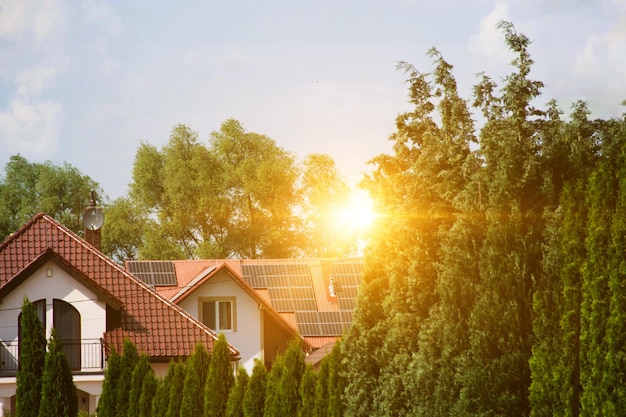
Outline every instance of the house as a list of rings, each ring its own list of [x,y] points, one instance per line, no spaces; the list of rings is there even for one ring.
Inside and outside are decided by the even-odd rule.
[[[358,290],[362,281],[363,258],[348,259],[287,259],[261,260],[255,259],[233,260],[126,261],[126,269],[162,295],[217,332],[224,333],[228,341],[240,351],[241,365],[251,372],[255,357],[261,359],[270,367],[277,354],[282,352],[289,341],[294,338],[300,339],[307,355],[315,365],[327,354],[350,326]]]
[[[191,314],[162,296],[151,287],[102,254],[97,247],[77,235],[47,215],[40,213],[0,244],[0,365],[0,417],[4,411],[15,412],[16,373],[18,364],[19,334],[18,321],[24,297],[28,297],[35,306],[49,336],[52,326],[56,328],[71,367],[78,392],[80,409],[93,414],[102,390],[103,372],[108,354],[114,349],[121,353],[124,339],[128,338],[135,343],[139,352],[146,352],[157,375],[164,375],[171,360],[188,357],[199,342],[211,352],[217,334]],[[101,222],[85,235],[93,243],[99,242],[98,234],[94,232]],[[239,351],[230,346],[231,360],[236,363],[239,359]]]

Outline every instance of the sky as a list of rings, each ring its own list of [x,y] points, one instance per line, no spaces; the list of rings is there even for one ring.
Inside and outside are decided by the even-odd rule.
[[[511,70],[512,55],[505,47],[503,33],[496,28],[498,21],[506,20],[531,39],[530,53],[535,61],[530,77],[545,83],[539,105],[555,98],[567,115],[574,100],[586,100],[595,118],[620,117],[626,110],[621,104],[626,97],[626,0],[534,0],[512,1],[472,0],[222,0],[154,1],[142,0],[0,0],[0,176],[10,156],[20,154],[32,162],[68,163],[98,182],[110,200],[127,194],[135,155],[142,141],[160,149],[167,142],[172,128],[179,123],[190,126],[204,143],[229,117],[239,120],[247,131],[267,135],[300,160],[310,153],[328,153],[351,184],[356,184],[372,167],[366,163],[378,154],[392,152],[389,137],[394,131],[395,116],[409,109],[405,74],[396,70],[397,61],[409,62],[422,72],[432,71],[432,60],[425,53],[434,46],[453,67],[461,95],[469,101],[476,74],[483,72],[499,83]]]

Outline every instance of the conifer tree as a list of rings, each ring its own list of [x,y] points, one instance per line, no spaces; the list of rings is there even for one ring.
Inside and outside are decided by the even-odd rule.
[[[153,417],[154,415],[152,411],[153,409],[153,404],[159,385],[159,381],[150,367],[150,371],[144,377],[139,400],[139,417]]]
[[[244,417],[243,408],[243,399],[249,380],[249,376],[245,368],[239,367],[235,384],[229,395],[226,407],[226,417]]]
[[[168,393],[169,398],[166,417],[179,417],[181,413],[182,401],[183,396],[180,394],[184,392],[184,383],[186,376],[186,365],[182,362],[175,362],[172,369],[173,375],[172,374],[171,386]]]
[[[260,359],[255,358],[252,372],[243,400],[243,412],[245,417],[264,417],[264,407],[266,394],[267,372],[265,365]]]
[[[226,414],[226,407],[230,392],[235,383],[235,379],[230,361],[230,356],[229,345],[223,332],[214,344],[213,353],[211,360],[204,390],[204,415],[207,417],[224,417]]]
[[[317,371],[315,397],[315,406],[313,414],[316,417],[328,417],[329,401],[329,361],[325,357],[320,364],[319,370]]]
[[[134,368],[131,378],[128,412],[127,416],[139,416],[140,412],[140,400],[144,383],[144,380],[149,373],[153,373],[147,354],[143,353],[139,355],[138,361]]]
[[[116,406],[117,388],[121,372],[121,358],[113,347],[107,359],[103,384],[102,393],[99,399],[96,409],[96,414],[100,417],[115,417]]]
[[[279,393],[280,382],[285,371],[284,355],[278,355],[272,365],[271,369],[268,374],[265,392],[265,399],[263,413],[263,417],[275,417],[282,416],[281,411]]]
[[[56,333],[56,329],[53,328],[48,345],[48,351],[45,357],[45,363],[42,380],[41,400],[38,417],[76,417],[78,413],[78,401],[76,389],[68,362]]]
[[[173,360],[169,363],[167,372],[163,379],[159,381],[152,406],[152,417],[166,417],[170,399],[170,390],[173,384],[175,363]]]
[[[136,347],[132,341],[128,338],[123,341],[123,350],[120,362],[120,368],[121,370],[117,386],[116,399],[116,417],[128,417],[129,401],[131,386],[132,374],[139,359],[138,353]]]
[[[304,372],[300,384],[299,392],[301,401],[301,406],[298,412],[298,417],[306,417],[315,416],[317,376],[317,374],[314,370],[312,365],[306,364]]]
[[[327,415],[330,417],[342,417],[344,413],[343,393],[345,389],[345,379],[343,375],[342,356],[342,344],[340,340],[334,345],[330,354],[323,360],[328,363],[328,380],[327,384],[328,394],[328,410]]]
[[[26,296],[24,298],[21,312],[20,321],[21,333],[19,355],[19,365],[16,377],[17,384],[16,393],[17,398],[16,403],[17,411],[20,416],[29,417],[36,417],[39,411],[40,405],[42,381],[42,376],[45,362],[46,342],[44,332],[44,328],[38,316],[36,309]]]
[[[182,402],[180,408],[180,412],[181,416],[204,416],[205,391],[207,376],[211,360],[204,345],[197,344],[193,353],[187,360],[185,364],[185,375],[182,393]]]

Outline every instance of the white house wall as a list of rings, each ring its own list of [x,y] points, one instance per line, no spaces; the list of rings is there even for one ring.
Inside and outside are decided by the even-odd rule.
[[[261,313],[258,302],[253,299],[228,273],[221,271],[193,291],[190,295],[180,302],[179,306],[199,320],[199,299],[215,297],[235,297],[236,301],[235,312],[235,323],[236,327],[234,332],[224,332],[228,342],[239,350],[241,358],[239,364],[251,374],[254,363],[254,357],[263,360]]]

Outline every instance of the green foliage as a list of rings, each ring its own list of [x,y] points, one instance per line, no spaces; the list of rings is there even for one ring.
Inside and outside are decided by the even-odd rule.
[[[204,416],[205,392],[208,372],[211,360],[205,348],[202,344],[197,344],[193,353],[187,360],[185,364],[185,374],[182,393],[182,402],[180,406],[180,416]],[[168,416],[170,415],[168,409]]]
[[[182,405],[183,396],[181,394],[184,390],[184,384],[186,372],[185,364],[181,362],[176,362],[172,365],[169,366],[172,373],[171,386],[170,384],[168,404],[166,416],[169,417],[176,417],[180,416],[180,412]]]
[[[132,377],[135,367],[139,360],[139,356],[135,344],[129,339],[125,339],[123,345],[123,350],[120,362],[120,367],[121,371],[117,385],[116,400],[116,409],[115,413],[116,417],[127,417],[130,406],[130,396]]]
[[[249,376],[245,368],[241,367],[238,370],[237,376],[235,384],[228,397],[225,416],[229,417],[244,417],[243,404],[244,395],[248,386]]]
[[[142,353],[139,358],[132,372],[129,399],[128,416],[140,416],[140,400],[142,395],[144,384],[144,380],[148,374],[153,373],[147,354]]]
[[[51,335],[48,345],[48,351],[45,357],[45,364],[42,379],[41,400],[38,417],[76,417],[78,413],[78,401],[76,389],[66,356],[63,351],[55,329],[53,329]]]
[[[282,377],[285,372],[284,355],[278,355],[273,363],[270,371],[267,376],[267,381],[265,391],[265,399],[263,413],[263,417],[277,417],[282,416],[280,402],[280,393],[279,388]]]
[[[19,355],[19,366],[16,377],[17,386],[16,391],[17,399],[16,403],[18,415],[26,417],[37,417],[40,407],[42,387],[42,375],[44,371],[46,346],[46,342],[44,333],[44,329],[36,310],[32,303],[25,297],[23,301],[20,318],[21,332]]]
[[[268,380],[264,416],[290,416],[297,417],[301,404],[300,394],[299,390],[301,378],[304,371],[304,355],[298,341],[294,339],[289,345],[283,355],[279,355],[273,365]]]
[[[299,391],[301,402],[301,406],[298,411],[298,417],[307,417],[315,415],[316,397],[317,376],[311,364],[306,364],[300,385]]]
[[[139,401],[139,417],[150,417],[154,416],[153,411],[153,403],[159,386],[159,382],[157,378],[151,368],[150,369],[151,371],[146,374],[144,378],[141,391],[141,395]]]
[[[97,183],[87,176],[83,175],[74,167],[68,164],[57,166],[48,161],[43,163],[31,163],[20,155],[13,155],[5,167],[5,174],[0,179],[0,241],[20,227],[39,212],[45,212],[75,232],[81,234],[83,227],[80,218],[83,209],[88,205],[91,191],[95,190],[102,195]]]
[[[121,373],[121,359],[118,353],[113,348],[108,357],[104,377],[102,392],[96,408],[96,414],[100,417],[114,417],[116,409],[117,387]]]
[[[214,345],[204,392],[204,415],[207,417],[224,417],[226,414],[227,403],[231,390],[235,384],[235,379],[230,361],[230,354],[229,345],[224,334],[220,333]]]
[[[262,417],[264,414],[264,410],[267,380],[268,376],[266,368],[263,362],[259,359],[255,358],[252,372],[249,383],[244,395],[243,402],[243,412],[245,417]]]

